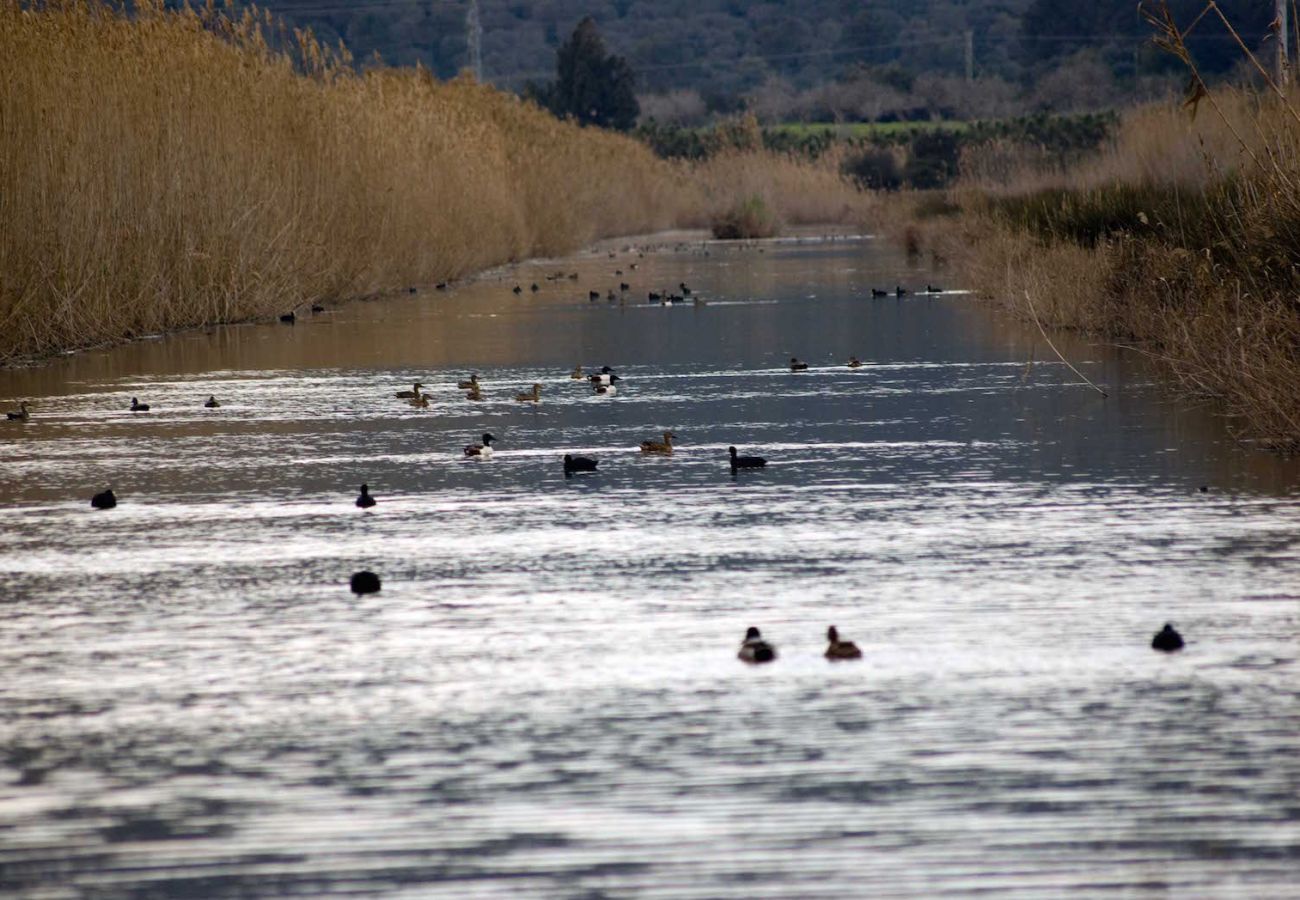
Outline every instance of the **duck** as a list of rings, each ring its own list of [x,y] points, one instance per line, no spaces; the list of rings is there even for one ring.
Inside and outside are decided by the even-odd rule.
[[[476,387],[465,394],[466,399],[472,401],[482,401],[483,397],[481,390],[477,387]]]
[[[512,290],[514,294],[518,295],[522,294],[522,289],[520,285],[515,285]]]
[[[790,364],[791,372],[804,371],[808,369],[808,363],[800,361],[795,357],[791,357]]]
[[[827,639],[829,643],[824,655],[827,659],[835,660],[858,659],[862,658],[862,651],[851,641],[840,641],[836,626],[831,625],[827,631]]]
[[[1172,652],[1180,650],[1184,647],[1184,640],[1171,624],[1166,623],[1160,632],[1153,637],[1151,644],[1152,648],[1166,652]]]
[[[130,410],[134,412],[146,411],[150,411],[150,406],[147,404],[140,403],[137,398],[133,397],[131,403]]]
[[[692,294],[692,289],[683,282],[679,283],[679,288],[681,292],[684,297],[690,297]]]
[[[310,309],[311,313],[316,314],[322,313],[326,311],[326,307],[320,304],[311,304]]]
[[[420,392],[423,387],[422,383],[416,382],[413,386],[413,390],[409,391],[399,391],[394,394],[394,397],[401,399],[412,399],[420,396]]]
[[[926,289],[927,293],[937,294],[943,292],[943,288],[939,286],[932,285],[927,283]]]
[[[590,290],[588,296],[589,302],[595,302],[600,300],[602,296],[599,291]]]
[[[429,400],[427,395],[422,394],[417,397],[413,398],[408,401],[409,405],[416,408],[421,408],[425,409],[429,408]]]
[[[369,492],[368,484],[362,484],[360,487],[360,493],[354,504],[359,508],[366,509],[375,506],[377,501]]]
[[[218,408],[222,405],[216,400],[215,395],[211,395],[203,405],[206,409]]]
[[[564,457],[564,470],[566,475],[578,472],[595,472],[598,465],[598,460],[592,458],[580,456],[576,456],[566,453]]]
[[[540,392],[542,385],[534,382],[531,393],[521,393],[516,395],[515,400],[518,402],[530,402],[535,404],[540,402]]]
[[[18,411],[11,411],[6,413],[7,420],[16,421],[27,421],[30,417],[27,401],[20,401]]]
[[[851,356],[847,364],[847,367],[852,368],[857,368],[862,366],[864,364],[855,356]]]
[[[617,392],[617,387],[613,384],[606,385],[600,384],[596,384],[593,386],[594,394],[602,396],[614,396]],[[618,380],[616,376],[614,380]]]
[[[279,321],[288,324],[295,324],[297,316],[295,311],[291,311],[287,313],[279,316]]]
[[[113,508],[117,505],[117,501],[113,491],[110,488],[104,491],[96,494],[91,498],[90,504],[92,508],[104,510]]]
[[[612,369],[606,365],[601,368],[599,373],[588,376],[588,380],[595,384],[601,384],[608,385],[613,383],[617,376],[614,375]]]
[[[909,294],[909,291],[900,285],[897,285],[895,289],[895,296],[901,297]]]
[[[535,293],[540,290],[538,283],[532,283],[530,288],[531,292]]]
[[[583,373],[581,364],[578,364],[573,370],[570,375],[571,380],[582,380],[586,377]]]
[[[381,581],[378,575],[369,571],[360,571],[353,574],[350,579],[350,588],[352,592],[358,595],[377,593],[381,590]]]
[[[481,438],[481,443],[468,445],[464,449],[465,457],[485,459],[491,457],[493,453],[493,449],[491,445],[496,439],[490,433],[484,433]]]
[[[766,458],[755,456],[738,456],[736,446],[729,446],[730,466],[733,472],[737,469],[742,468],[761,468],[766,466]]]
[[[648,292],[648,302],[653,303],[661,302],[663,299],[663,295],[660,293],[651,291],[653,292]]]
[[[875,288],[871,288],[871,296],[874,298],[879,298],[889,296],[888,291],[883,290]]]
[[[468,380],[462,380],[457,383],[457,387],[460,389],[477,389],[479,385],[477,374],[472,374]]]
[[[738,653],[738,659],[747,663],[762,663],[774,661],[777,655],[775,648],[769,643],[762,639],[760,630],[756,627],[750,626],[747,631]]]
[[[630,291],[631,287],[629,283],[624,282],[620,282],[620,291],[625,292]]]
[[[673,451],[672,440],[677,436],[669,430],[663,433],[663,442],[648,440],[641,442],[640,447],[640,451],[644,454],[649,454],[672,455]]]

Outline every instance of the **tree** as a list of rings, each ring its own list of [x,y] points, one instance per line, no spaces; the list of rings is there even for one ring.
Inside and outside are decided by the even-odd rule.
[[[556,59],[557,80],[547,85],[529,84],[526,94],[560,117],[572,117],[581,123],[627,131],[634,126],[640,110],[635,93],[635,76],[625,58],[609,54],[593,19],[588,16],[580,22],[569,39],[558,49]]]

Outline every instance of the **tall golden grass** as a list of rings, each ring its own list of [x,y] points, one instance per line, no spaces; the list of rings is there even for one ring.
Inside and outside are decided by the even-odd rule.
[[[654,157],[644,145],[627,138],[561,122],[517,98],[466,79],[440,83],[423,71],[374,67],[358,73],[344,50],[325,49],[308,33],[294,33],[287,53],[272,48],[275,20],[253,9],[237,17],[214,7],[166,11],[159,0],[138,0],[130,18],[100,0],[51,0],[29,9],[18,0],[0,0],[0,361],[189,326],[259,318],[317,300],[342,298],[453,278],[506,261],[569,251],[598,237],[641,232],[702,220],[727,201],[726,174],[695,176]],[[754,155],[731,181],[766,165],[780,183],[798,179],[799,165]],[[790,194],[797,221],[807,199]]]
[[[930,239],[958,257],[982,290],[1026,316],[1036,312],[1045,324],[1081,330],[1137,349],[1163,362],[1192,393],[1221,401],[1245,437],[1279,449],[1300,449],[1300,184],[1300,111],[1296,96],[1268,83],[1262,92],[1237,88],[1209,89],[1193,68],[1193,87],[1187,103],[1152,105],[1128,112],[1110,146],[1092,160],[1068,172],[1043,166],[1032,157],[1016,161],[1002,148],[987,149],[967,167],[968,179],[952,195],[964,212],[958,220],[929,225]],[[1180,36],[1174,28],[1160,34],[1177,52]]]

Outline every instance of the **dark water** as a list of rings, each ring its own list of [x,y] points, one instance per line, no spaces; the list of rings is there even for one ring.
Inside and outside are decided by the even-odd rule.
[[[630,897],[1000,896],[1300,897],[1300,466],[1235,446],[1212,411],[1180,405],[1134,357],[1067,341],[1062,349],[1113,396],[1103,401],[1022,330],[959,296],[869,299],[867,288],[955,277],[908,266],[871,240],[600,253],[280,324],[187,334],[0,375],[0,398],[35,400],[32,422],[0,424],[0,894],[25,897],[494,896]],[[633,300],[685,280],[709,303],[671,308],[587,301],[586,291],[631,283]],[[749,669],[734,658],[743,630],[753,623],[779,647],[777,663]],[[601,398],[567,375],[574,364],[616,366],[619,394]],[[862,646],[864,661],[831,665],[821,657],[829,623]],[[1190,643],[1175,657],[1152,652],[1149,637],[1172,620]],[[383,574],[382,594],[354,599],[346,577],[363,566]],[[673,458],[641,458],[636,445],[670,428],[679,438]],[[771,459],[766,470],[729,475],[727,445]],[[464,461],[460,449],[487,430],[500,440],[493,460]],[[598,475],[563,478],[565,451],[600,457]],[[390,395],[419,379],[433,407],[417,411]],[[88,496],[111,484],[121,505],[92,512]],[[481,404],[453,386],[473,371],[485,385]],[[351,502],[365,480],[381,503],[363,514]],[[534,382],[544,385],[537,408],[511,399]],[[125,411],[133,394],[154,407],[147,415]],[[583,273],[579,282],[544,280],[559,269]],[[791,354],[811,362],[808,373],[788,372]]]

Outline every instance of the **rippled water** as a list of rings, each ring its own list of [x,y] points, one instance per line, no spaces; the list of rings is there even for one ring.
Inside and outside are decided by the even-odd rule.
[[[997,895],[1300,897],[1300,671],[1300,466],[1236,446],[1212,412],[1175,402],[1134,357],[1077,343],[1063,349],[1113,396],[1101,399],[1023,331],[959,295],[870,299],[868,288],[954,277],[916,269],[868,239],[729,247],[696,244],[613,250],[494,274],[472,284],[346,307],[284,325],[218,329],[71,357],[40,369],[0,373],[0,398],[35,400],[32,422],[0,424],[0,892],[29,897],[475,896],[740,897]],[[603,399],[567,377],[573,364],[616,366],[620,393]],[[779,647],[777,663],[750,669],[734,654],[751,623]],[[862,646],[864,661],[831,665],[821,655],[829,623]],[[705,306],[647,307],[644,292],[688,281]],[[1189,639],[1183,654],[1161,656],[1147,642],[1167,619]],[[570,450],[600,457],[600,473],[565,480],[559,459]],[[636,445],[671,428],[679,438],[673,458],[641,458]],[[382,594],[353,598],[346,577],[364,566],[384,576]],[[764,471],[728,473],[727,445],[770,458]],[[500,439],[493,460],[464,461],[460,449],[486,430]],[[417,411],[390,396],[418,379],[428,386],[433,408]],[[623,280],[633,284],[627,304],[586,300]],[[473,371],[486,385],[482,404],[453,387]],[[88,496],[112,484],[121,505],[92,512]],[[364,480],[381,502],[367,513],[351,503]],[[535,381],[544,386],[537,408],[511,399]],[[154,406],[146,415],[126,411],[131,395]],[[791,354],[811,362],[808,373],[788,372]]]

